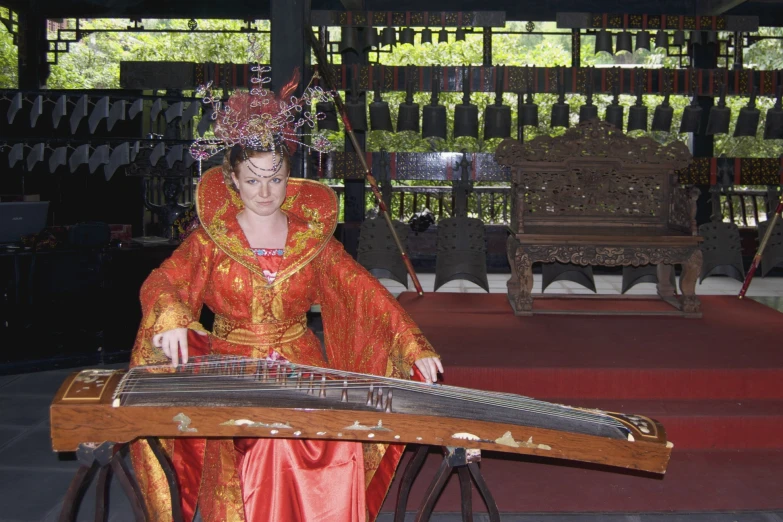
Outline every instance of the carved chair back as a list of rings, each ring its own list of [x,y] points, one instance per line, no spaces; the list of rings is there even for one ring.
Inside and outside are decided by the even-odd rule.
[[[502,142],[495,155],[499,164],[510,166],[512,175],[512,208],[510,229],[519,235],[527,229],[539,230],[543,227],[563,227],[585,232],[589,229],[599,234],[602,228],[630,227],[646,229],[652,234],[697,234],[695,210],[689,189],[678,184],[677,171],[686,167],[692,159],[686,146],[678,141],[664,146],[649,138],[630,138],[608,123],[592,120],[570,129],[560,137],[541,136],[523,144],[511,139]]]

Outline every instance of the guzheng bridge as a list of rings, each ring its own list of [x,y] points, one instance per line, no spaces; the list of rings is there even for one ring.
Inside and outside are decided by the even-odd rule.
[[[257,2],[0,0],[0,506],[0,520],[154,520],[139,494],[125,444],[146,438],[165,468],[167,459],[158,438],[191,436],[336,439],[408,445],[380,513],[378,521],[783,521],[783,226],[780,222],[783,168],[783,0],[553,0],[545,2],[406,0],[262,0]],[[441,356],[446,370],[438,386],[278,361],[203,357],[173,373],[144,367],[126,371],[142,314],[138,296],[144,280],[179,247],[196,212],[196,191],[203,172],[222,163],[222,156],[194,159],[191,144],[214,136],[213,106],[202,102],[205,85],[222,102],[239,90],[254,89],[259,66],[271,68],[271,88],[278,91],[297,71],[316,86],[339,93],[341,102],[318,102],[304,109],[322,115],[299,135],[305,144],[327,137],[334,147],[323,154],[300,146],[291,159],[291,175],[332,187],[340,207],[334,236],[351,256],[390,291]],[[324,342],[323,311],[317,304],[307,313],[307,326]],[[155,395],[178,378],[190,391],[160,400]],[[205,306],[200,321],[210,331],[220,320]],[[339,327],[350,334],[357,316]]]

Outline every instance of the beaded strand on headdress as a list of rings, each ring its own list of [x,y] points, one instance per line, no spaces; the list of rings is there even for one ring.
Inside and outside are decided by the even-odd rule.
[[[293,79],[281,89],[279,98],[264,86],[272,80],[264,74],[271,71],[270,67],[255,65],[251,69],[255,74],[251,80],[252,86],[249,92],[235,92],[225,104],[211,91],[211,82],[198,91],[204,102],[213,106],[212,118],[215,122],[214,138],[196,140],[190,147],[190,154],[199,162],[238,145],[242,147],[244,158],[248,158],[246,150],[275,152],[275,160],[271,170],[278,170],[286,147],[289,156],[300,145],[323,154],[334,148],[328,138],[316,133],[302,133],[301,130],[307,126],[312,130],[319,119],[325,118],[325,114],[309,111],[314,103],[328,102],[333,98],[319,86],[313,86],[311,81],[299,97],[292,95],[298,84],[299,74],[297,70]],[[312,139],[310,144],[301,139],[307,135]]]

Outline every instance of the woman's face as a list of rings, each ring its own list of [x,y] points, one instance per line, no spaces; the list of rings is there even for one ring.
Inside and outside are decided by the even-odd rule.
[[[270,153],[255,154],[247,160],[241,162],[232,176],[238,190],[241,199],[246,209],[261,217],[270,216],[278,212],[286,197],[286,187],[289,171],[286,162],[281,160],[280,156]],[[276,173],[272,170],[275,166],[279,167]]]

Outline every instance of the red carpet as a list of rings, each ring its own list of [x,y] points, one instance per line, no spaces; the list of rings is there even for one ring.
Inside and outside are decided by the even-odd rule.
[[[487,453],[481,467],[502,512],[671,511],[783,509],[783,397],[783,315],[759,303],[730,296],[702,296],[703,318],[608,316],[541,316],[518,318],[512,314],[505,295],[434,293],[422,297],[406,292],[399,299],[443,357],[446,384],[517,393],[555,402],[647,415],[661,421],[675,447],[665,479],[635,475],[604,468],[598,469]],[[415,486],[408,509],[415,509],[441,458],[432,453]],[[459,483],[454,477],[436,506],[436,511],[459,511]],[[396,493],[395,484],[384,508],[391,511]],[[473,506],[484,508],[476,497]]]

